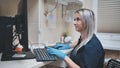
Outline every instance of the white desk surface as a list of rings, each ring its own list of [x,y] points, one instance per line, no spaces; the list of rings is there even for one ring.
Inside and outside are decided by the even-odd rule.
[[[53,61],[39,62],[36,61],[36,59],[26,59],[24,60],[20,60],[6,61],[0,61],[0,68],[38,68],[43,66],[52,62],[55,62]],[[68,49],[67,50],[63,50],[61,51],[67,54],[73,49]],[[0,58],[1,60],[1,55],[3,54],[0,54]]]

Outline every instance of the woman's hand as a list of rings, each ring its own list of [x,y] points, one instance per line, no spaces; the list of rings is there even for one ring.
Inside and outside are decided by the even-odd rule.
[[[53,48],[61,50],[68,49],[70,49],[70,47],[71,49],[70,44],[57,43],[56,43]]]
[[[47,50],[49,54],[54,55],[61,59],[61,60],[65,60],[64,59],[66,55],[66,54],[56,49],[49,47],[47,47]]]

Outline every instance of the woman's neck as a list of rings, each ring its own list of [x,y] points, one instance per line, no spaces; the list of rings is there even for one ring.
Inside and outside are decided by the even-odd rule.
[[[85,40],[87,35],[86,32],[81,32],[81,41],[84,41]]]

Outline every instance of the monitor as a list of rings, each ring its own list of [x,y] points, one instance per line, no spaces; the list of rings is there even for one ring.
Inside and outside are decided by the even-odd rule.
[[[2,56],[1,61],[12,60],[17,60],[26,59],[30,59],[35,57],[32,53],[28,47],[28,26],[27,11],[27,0],[19,0],[19,2],[17,10],[17,14],[13,17],[7,17],[1,16],[0,19],[0,25],[1,23],[0,28],[3,28],[1,29],[0,29],[1,33],[0,31],[0,37],[2,37],[0,40],[0,51],[2,52]],[[22,53],[18,53],[14,51],[15,47],[16,47],[18,46],[13,44],[13,43],[17,36],[19,43],[19,44],[23,46],[23,48]],[[24,54],[25,56],[21,56],[21,55],[16,57],[12,57],[17,54],[22,54],[22,55]],[[14,29],[13,27],[14,25]]]
[[[0,52],[4,53],[5,54],[13,53],[12,52],[12,45],[13,47],[12,42],[12,37],[13,33],[12,32],[13,28],[12,28],[14,20],[15,19],[11,17],[1,16],[0,17]],[[9,52],[10,53],[8,53],[8,52]]]

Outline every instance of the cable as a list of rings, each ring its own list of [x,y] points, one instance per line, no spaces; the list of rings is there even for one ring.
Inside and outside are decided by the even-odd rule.
[[[56,9],[58,4],[58,0],[57,1],[57,2],[54,8],[50,11],[47,13],[52,12]]]
[[[55,7],[53,9],[49,11],[48,8],[48,3],[47,6],[47,10],[44,14],[46,17],[48,13],[52,13],[57,7],[58,3],[58,0],[57,1]],[[47,2],[47,1],[46,0],[46,2]]]

